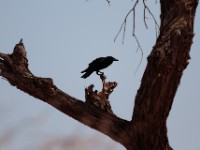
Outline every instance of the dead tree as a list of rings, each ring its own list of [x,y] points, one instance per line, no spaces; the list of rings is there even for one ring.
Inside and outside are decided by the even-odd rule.
[[[94,105],[75,98],[65,93],[59,89],[53,84],[53,80],[49,78],[43,78],[34,76],[28,68],[28,61],[23,43],[20,41],[15,47],[12,54],[8,54],[0,53],[0,75],[8,81],[12,85],[34,97],[39,99],[51,105],[60,111],[86,125],[103,133],[123,145],[129,150],[171,150],[168,140],[167,133],[166,121],[172,106],[173,100],[180,82],[181,77],[184,70],[187,66],[190,58],[189,54],[194,34],[193,30],[195,13],[198,2],[198,0],[179,0],[175,1],[169,0],[160,0],[161,6],[161,18],[160,33],[154,46],[148,58],[148,63],[142,78],[140,87],[135,98],[135,105],[131,121],[129,121],[119,118],[110,111]],[[91,94],[95,94],[96,98],[101,100],[102,98],[98,92],[92,90],[92,86],[85,90],[87,102]],[[113,85],[113,88],[117,85]]]

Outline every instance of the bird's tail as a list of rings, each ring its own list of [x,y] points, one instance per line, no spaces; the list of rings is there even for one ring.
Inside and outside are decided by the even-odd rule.
[[[86,69],[82,71],[80,72],[83,73],[87,71],[87,69]]]
[[[84,73],[84,72],[86,73],[82,75],[82,76],[80,77],[85,79],[90,76],[93,72],[89,71],[83,71],[80,73]]]

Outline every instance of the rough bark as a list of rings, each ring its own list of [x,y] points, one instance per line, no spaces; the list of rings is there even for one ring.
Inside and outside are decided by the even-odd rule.
[[[194,21],[195,11],[198,1],[194,0],[176,0],[178,1],[170,0],[161,0],[161,21],[160,34],[152,51],[148,57],[148,63],[142,79],[141,84],[136,96],[134,110],[132,118],[132,122],[131,133],[133,141],[132,142],[129,149],[134,150],[143,150],[147,149],[158,150],[167,150],[171,149],[168,140],[167,136],[167,132],[166,121],[172,106],[173,100],[175,95],[182,76],[184,70],[188,64],[188,59],[190,59],[189,52],[192,44],[193,34],[193,25]]]
[[[183,72],[187,65],[188,65],[189,53],[192,43],[193,33],[193,25],[196,7],[198,2],[197,0],[181,0],[177,1],[167,0],[161,0],[161,19],[160,34],[154,47],[148,58],[148,63],[146,69],[142,78],[141,85],[137,93],[135,100],[135,104],[132,119],[131,121],[127,121],[118,117],[110,112],[90,104],[77,99],[65,93],[59,89],[53,84],[53,80],[49,78],[43,78],[34,76],[28,68],[28,62],[25,49],[21,40],[15,47],[12,54],[8,54],[0,53],[0,76],[4,77],[12,85],[34,97],[46,102],[66,114],[82,123],[107,135],[127,148],[127,150],[168,150],[172,149],[169,144],[167,134],[166,120],[168,116]],[[99,96],[97,92],[88,90],[86,90],[87,99],[91,91],[95,96]]]
[[[128,125],[128,121],[122,119],[118,117],[113,114],[98,108],[93,105],[91,105],[75,98],[65,93],[56,87],[53,83],[52,79],[48,78],[43,78],[34,76],[28,69],[28,61],[26,57],[26,53],[25,48],[21,40],[15,47],[11,55],[7,54],[0,53],[0,71],[1,69],[0,75],[9,81],[11,85],[12,85],[34,97],[44,101],[56,108],[62,112],[72,117],[82,123],[107,135],[116,141],[124,144],[129,139],[123,140],[128,137],[126,135],[126,130],[122,129]]]

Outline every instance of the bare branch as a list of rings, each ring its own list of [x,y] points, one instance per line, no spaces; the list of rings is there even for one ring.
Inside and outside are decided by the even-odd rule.
[[[127,19],[131,12],[133,12],[133,34],[135,37],[135,22],[136,24],[135,17],[136,7],[139,2],[139,0],[136,0],[132,8],[127,14],[124,19],[124,20],[121,25],[119,31],[118,30],[116,37],[115,35],[114,42],[115,42],[121,32],[123,32],[122,43],[122,44],[124,43],[126,28]],[[157,28],[159,28],[159,26],[153,14],[149,8],[146,4],[145,0],[143,0],[144,9],[143,12],[144,14],[143,18],[146,29],[148,29],[148,26],[146,20],[147,19],[146,15],[146,11],[148,11],[148,12],[153,19],[156,27],[154,28],[156,28],[156,32],[157,32]],[[140,47],[139,45],[138,47]]]
[[[28,61],[26,57],[26,52],[22,41],[16,45],[12,54],[10,55],[0,53],[0,57],[3,58],[0,62],[0,67],[1,71],[0,75],[9,81],[11,85],[15,86],[19,89],[30,95],[43,101],[51,105],[60,111],[68,115],[82,123],[107,135],[116,141],[126,146],[129,137],[128,132],[125,127],[129,125],[129,122],[120,118],[113,114],[89,104],[88,104],[65,93],[59,89],[53,84],[53,80],[50,78],[43,78],[34,76],[28,69]],[[9,61],[9,65],[2,67],[1,68],[2,64],[8,64]],[[126,138],[123,137],[128,137]]]
[[[137,37],[134,33],[133,36],[135,39],[137,43],[138,47],[136,53],[139,49],[140,50],[142,55],[139,63],[135,71],[135,75],[136,74],[142,62],[143,56],[143,50],[139,41],[137,38]]]
[[[135,20],[134,22],[135,18],[135,9],[133,12],[133,29],[132,34],[135,34]]]
[[[124,27],[122,40],[122,44],[124,44],[125,37],[126,29],[126,23],[125,21]]]
[[[136,73],[140,66],[142,62],[143,56],[143,51],[140,43],[139,42],[139,41],[135,33],[135,17],[136,7],[139,2],[139,0],[136,0],[132,8],[127,14],[125,17],[124,21],[122,23],[122,25],[121,25],[119,30],[117,34],[114,39],[114,43],[115,42],[117,38],[122,31],[123,30],[122,44],[124,44],[124,43],[126,28],[127,19],[130,13],[132,12],[133,14],[133,28],[132,35],[134,38],[138,46],[137,50],[137,52],[139,48],[142,54],[142,56],[139,64],[137,68],[136,69],[135,73]],[[145,22],[145,24],[147,28],[146,22],[145,20],[144,24]],[[145,10],[144,11],[145,13]]]
[[[143,0],[144,10],[144,23],[146,28],[148,29],[148,27],[146,21],[146,9],[152,18],[153,18],[155,25],[156,26],[159,28],[159,26],[153,14],[149,8],[146,4],[145,0]]]
[[[137,68],[136,69],[135,73],[136,73],[140,66],[142,62],[143,56],[143,51],[140,43],[135,33],[135,26],[136,22],[135,19],[136,7],[139,2],[139,0],[136,0],[132,8],[127,14],[124,19],[124,20],[121,25],[119,31],[118,30],[116,37],[115,35],[114,42],[115,42],[121,32],[123,32],[122,40],[122,44],[124,44],[124,43],[126,28],[127,19],[131,12],[134,14],[132,14],[133,16],[133,29],[132,34],[138,46],[137,50],[138,52],[139,48],[142,54],[142,56],[139,64]],[[147,10],[149,14],[150,14],[153,19],[155,24],[156,36],[157,38],[157,28],[159,28],[159,26],[153,14],[150,10],[148,6],[146,5],[145,0],[143,0],[144,9],[143,14],[144,12],[144,16],[143,18],[146,29],[148,29],[148,26],[146,20],[147,19],[146,14],[146,10]]]
[[[129,15],[133,10],[133,21],[134,27],[133,31],[135,31],[135,10],[137,5],[139,1],[140,0],[136,0],[136,2],[135,2],[133,7],[132,8],[127,14],[125,17],[124,21],[123,21],[121,26],[117,34],[114,39],[114,43],[121,32],[123,28],[123,34],[122,43],[123,43],[125,35],[126,27],[126,25],[127,19]]]

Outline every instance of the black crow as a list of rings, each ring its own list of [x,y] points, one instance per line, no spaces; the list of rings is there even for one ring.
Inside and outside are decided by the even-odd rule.
[[[81,78],[85,78],[84,79],[88,77],[89,77],[95,70],[98,75],[100,75],[98,74],[103,72],[100,72],[100,70],[105,68],[112,64],[114,60],[115,61],[117,61],[119,60],[111,56],[106,56],[108,57],[100,57],[92,61],[88,66],[88,68],[87,68],[80,73],[86,73],[82,76],[81,77]]]

